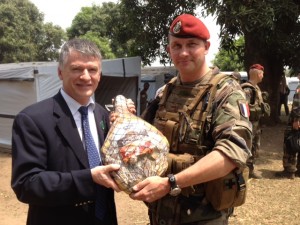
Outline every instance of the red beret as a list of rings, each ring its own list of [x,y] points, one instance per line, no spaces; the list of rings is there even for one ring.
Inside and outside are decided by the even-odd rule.
[[[174,19],[170,27],[169,34],[176,37],[181,38],[199,38],[205,40],[209,39],[210,38],[210,34],[207,28],[203,23],[203,22],[194,16],[189,14],[183,14]]]
[[[252,69],[256,69],[264,71],[264,67],[262,65],[258,64],[254,64],[249,68]]]

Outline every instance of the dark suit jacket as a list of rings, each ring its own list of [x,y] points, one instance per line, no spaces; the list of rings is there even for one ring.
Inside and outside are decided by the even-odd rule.
[[[95,224],[94,202],[96,191],[96,186],[92,179],[89,167],[87,154],[81,141],[75,122],[67,105],[60,93],[51,98],[40,102],[26,108],[17,115],[13,125],[12,144],[12,178],[11,185],[18,199],[22,202],[29,204],[27,225],[90,225]],[[100,141],[101,146],[109,128],[109,121],[108,114],[101,105],[96,104],[94,113]],[[117,224],[113,190],[105,188],[107,199],[107,213],[106,224]]]

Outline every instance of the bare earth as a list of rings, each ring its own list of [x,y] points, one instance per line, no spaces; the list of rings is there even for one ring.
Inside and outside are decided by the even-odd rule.
[[[263,179],[259,180],[249,180],[247,199],[244,205],[235,209],[233,215],[230,219],[230,225],[300,225],[300,177],[293,180],[275,178],[274,173],[282,170],[282,144],[283,140],[284,124],[280,124],[273,127],[267,127],[263,128],[260,156],[256,165],[256,169],[262,173]],[[0,150],[0,167],[1,171],[0,176],[0,225],[24,225],[26,221],[27,205],[19,203],[10,187],[11,163],[11,155]],[[116,200],[119,225],[146,225],[148,222],[147,209],[144,203],[131,200],[125,193],[116,193]]]

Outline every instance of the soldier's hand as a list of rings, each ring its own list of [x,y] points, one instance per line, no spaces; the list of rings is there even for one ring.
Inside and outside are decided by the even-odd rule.
[[[165,177],[153,176],[147,178],[139,183],[133,187],[134,192],[130,194],[130,197],[135,200],[139,200],[147,202],[153,202],[161,198],[170,192],[170,185],[167,178]]]
[[[294,121],[292,125],[293,129],[295,130],[299,130],[300,126],[300,122],[298,121]]]

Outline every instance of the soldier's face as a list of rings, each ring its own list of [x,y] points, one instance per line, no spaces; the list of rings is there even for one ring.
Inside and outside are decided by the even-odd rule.
[[[264,76],[264,72],[263,71],[258,74],[258,79],[260,83],[262,81]]]
[[[173,62],[176,68],[182,76],[183,75],[192,77],[199,73],[202,67],[205,62],[205,55],[207,55],[210,44],[209,42],[196,38],[179,38],[169,35],[169,42],[168,51]],[[195,78],[198,79],[200,78]]]

